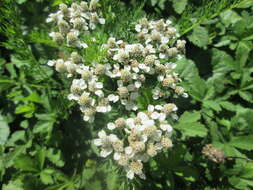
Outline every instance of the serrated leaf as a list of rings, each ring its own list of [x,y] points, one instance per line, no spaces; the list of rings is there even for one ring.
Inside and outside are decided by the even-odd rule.
[[[180,128],[183,129],[184,133],[184,135],[191,137],[199,136],[200,137],[205,137],[207,134],[207,128],[206,130],[205,126],[198,122],[193,122],[195,123],[189,123],[183,124],[184,126]],[[180,126],[182,126],[181,124]]]
[[[201,116],[200,112],[194,111],[196,112],[184,112],[184,114],[180,117],[179,122],[180,123],[192,123],[198,121],[201,117]]]
[[[196,136],[203,137],[207,135],[207,130],[204,125],[200,124],[202,123],[197,122],[200,118],[201,117],[199,112],[195,112],[189,113],[191,112],[186,112],[180,117],[178,125],[173,126],[177,129],[182,132],[184,136],[194,137]]]
[[[199,47],[203,47],[202,48],[207,46],[209,42],[209,36],[208,32],[206,28],[201,26],[197,26],[199,27],[195,27],[192,32],[188,37],[189,40],[195,45]]]
[[[228,143],[233,146],[244,150],[249,150],[247,151],[253,150],[253,135],[248,135],[250,136],[243,136],[233,137],[231,141]]]
[[[188,2],[188,0],[173,0],[172,3],[173,3],[173,7],[176,12],[180,14],[184,11]]]

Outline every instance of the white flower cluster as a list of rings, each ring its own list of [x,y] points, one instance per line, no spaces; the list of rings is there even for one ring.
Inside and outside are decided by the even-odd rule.
[[[59,10],[55,13],[50,14],[46,21],[47,22],[54,22],[57,26],[57,31],[49,33],[49,35],[56,43],[61,44],[67,41],[67,45],[77,47],[83,48],[87,48],[87,44],[80,40],[80,35],[84,34],[91,30],[95,29],[97,24],[105,24],[105,19],[99,17],[97,12],[96,12],[98,4],[98,0],[91,0],[89,4],[87,2],[83,1],[79,3],[72,3],[70,8],[65,4],[59,4]]]
[[[175,62],[182,57],[182,53],[184,53],[185,41],[175,39],[178,35],[175,28],[171,26],[171,23],[168,19],[165,23],[164,20],[152,21],[149,22],[145,17],[139,21],[135,28],[138,33],[138,39],[140,43],[128,44],[120,40],[118,41],[114,38],[109,38],[107,43],[103,47],[107,49],[109,62],[113,65],[113,69],[110,78],[117,78],[118,90],[122,105],[126,105],[126,110],[137,110],[137,106],[135,104],[135,99],[138,98],[139,92],[141,88],[145,83],[147,75],[154,75],[157,77],[157,81],[159,82],[152,92],[154,99],[166,98],[166,91],[171,88],[174,92],[174,97],[181,96],[188,97],[188,94],[184,92],[183,88],[177,85],[181,80],[173,70],[176,66]]]
[[[149,105],[147,112],[139,112],[135,118],[118,118],[115,122],[107,124],[107,128],[112,132],[108,136],[105,131],[101,130],[98,134],[99,138],[94,140],[94,144],[101,147],[101,151],[100,154],[102,157],[106,157],[113,153],[113,157],[117,164],[125,169],[127,173],[127,178],[133,179],[135,174],[144,179],[146,178],[143,172],[143,162],[147,162],[151,158],[155,156],[164,149],[172,148],[172,142],[170,138],[171,137],[173,128],[171,126],[166,120],[167,117],[170,116],[176,112],[177,108],[175,104],[165,104],[164,106],[156,105],[157,106]],[[121,135],[124,133],[124,136]]]
[[[175,97],[181,96],[186,97],[188,96],[182,87],[177,84],[181,81],[178,75],[174,70],[176,61],[181,58],[185,48],[185,41],[181,40],[177,40],[178,35],[175,28],[171,26],[171,22],[168,20],[149,21],[143,17],[135,27],[137,33],[136,38],[137,42],[130,44],[112,37],[108,39],[107,43],[101,46],[107,53],[107,57],[103,59],[103,63],[92,63],[86,64],[84,58],[76,52],[72,52],[67,60],[60,59],[48,61],[48,65],[55,67],[56,71],[68,74],[67,76],[72,78],[72,82],[68,99],[76,101],[79,105],[85,121],[94,122],[96,112],[105,113],[110,112],[116,103],[118,107],[122,106],[127,110],[133,113],[138,110],[137,102],[139,97],[147,87],[152,87],[152,93],[153,101],[160,99],[165,99],[172,95]],[[168,117],[171,119],[177,119],[177,106],[172,103],[161,105],[149,105],[146,112],[137,112],[136,117],[126,118],[121,117],[114,121],[107,124],[107,128],[98,133],[99,138],[94,140],[95,145],[101,147],[100,156],[106,157],[113,153],[113,157],[116,162],[126,170],[128,178],[133,179],[135,175],[145,179],[143,171],[143,164],[163,150],[172,147],[171,137],[173,128],[167,121]],[[60,11],[49,16],[48,21],[52,21],[56,22],[60,32],[50,33],[55,41],[59,42],[58,37],[56,40],[56,35],[62,35],[62,42],[66,36],[68,45],[79,47],[85,47],[84,42],[81,43],[79,34],[90,29],[94,29],[96,23],[104,24],[104,20],[98,16],[95,11],[97,6],[98,0],[91,0],[89,6],[85,1],[79,4],[73,3],[70,8],[63,4],[60,7]],[[68,34],[77,32],[75,43],[72,43],[69,39]],[[109,86],[114,89],[105,89]],[[108,136],[106,130],[110,131]]]
[[[101,82],[99,82],[100,77],[110,72],[110,65],[94,63],[90,66],[86,66],[83,64],[81,56],[76,53],[77,52],[72,52],[69,60],[65,61],[63,59],[53,60],[49,61],[47,65],[54,66],[58,72],[68,73],[68,77],[77,76],[81,76],[81,78],[76,78],[72,80],[72,84],[70,88],[70,93],[67,99],[76,101],[80,105],[80,109],[84,115],[83,119],[89,122],[93,122],[96,111],[97,112],[105,113],[111,111],[112,107],[109,103],[114,103],[118,101],[119,97],[112,94],[108,94],[104,88],[104,84]]]

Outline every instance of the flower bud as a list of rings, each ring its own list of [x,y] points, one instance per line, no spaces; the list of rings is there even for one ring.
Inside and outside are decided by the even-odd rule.
[[[87,2],[83,1],[80,3],[80,5],[83,10],[84,12],[85,10],[85,12],[89,10]]]
[[[82,78],[85,80],[89,80],[91,78],[92,74],[90,71],[86,70],[82,72]]]
[[[106,69],[105,65],[101,64],[97,64],[95,70],[95,74],[99,75],[103,75],[106,71]]]
[[[76,71],[76,65],[71,63],[72,64],[67,64],[67,69],[68,73],[74,74]]]
[[[60,59],[56,61],[55,67],[56,71],[57,71],[61,73],[68,71],[67,70],[66,66],[63,60],[61,59]]]
[[[157,154],[156,146],[153,144],[149,144],[147,150],[147,154],[152,157],[156,156]]]
[[[72,32],[69,32],[67,35],[67,43],[70,45],[75,46],[77,42],[78,39],[76,33]]]
[[[172,78],[174,77],[168,76],[162,81],[162,86],[165,87],[169,87],[173,85],[174,82],[175,84],[175,80]]]
[[[72,52],[71,55],[71,59],[73,63],[77,64],[82,62],[82,59],[80,55],[76,52]]]
[[[156,56],[154,55],[149,55],[145,58],[144,63],[146,65],[151,65],[155,62]]]
[[[183,95],[184,93],[184,88],[179,86],[176,86],[175,89],[175,93],[179,95]]]
[[[212,146],[214,145],[208,144],[207,145],[206,144],[202,150],[202,154],[204,155],[210,160],[217,163],[221,163],[224,162],[225,158],[226,158],[224,152],[214,147]]]
[[[125,87],[119,87],[118,89],[118,93],[121,98],[127,98],[129,95],[128,89]]]
[[[63,3],[62,2],[59,6],[59,8],[63,15],[65,15],[65,16],[69,14],[69,11],[67,5]]]
[[[130,169],[136,174],[142,174],[143,164],[142,165],[141,161],[132,161],[130,164]]]
[[[171,148],[173,145],[171,139],[167,137],[162,137],[161,141],[161,145],[165,148]]]
[[[69,27],[70,28],[68,23],[64,20],[60,20],[58,23],[58,25],[60,33],[65,34],[69,31]]]
[[[63,35],[59,32],[55,32],[53,36],[53,41],[57,43],[58,44],[62,44],[64,40],[64,39]]]
[[[171,57],[175,57],[178,53],[178,52],[177,48],[173,47],[174,48],[169,48],[167,51],[168,56]]]
[[[76,18],[75,18],[73,22],[74,28],[74,29],[81,30],[83,27],[85,23],[86,22],[82,19],[78,17]]]
[[[131,73],[129,71],[123,70],[121,72],[121,79],[123,82],[127,82],[131,81],[132,77]]]

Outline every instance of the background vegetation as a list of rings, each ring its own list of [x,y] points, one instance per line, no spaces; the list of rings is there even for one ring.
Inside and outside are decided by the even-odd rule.
[[[173,138],[174,146],[172,150],[161,154],[145,166],[147,176],[146,180],[127,181],[124,175],[108,160],[104,161],[97,156],[97,150],[92,144],[91,140],[103,124],[103,118],[96,120],[93,125],[83,122],[76,104],[67,100],[69,86],[64,77],[56,73],[46,65],[47,60],[52,59],[62,54],[58,47],[49,37],[50,26],[45,23],[46,16],[56,9],[61,2],[70,3],[75,0],[1,0],[0,5],[0,33],[1,37],[0,70],[0,182],[3,190],[66,190],[85,189],[90,190],[147,189],[160,190],[165,189],[186,190],[228,190],[233,189],[248,190],[253,189],[253,163],[242,159],[227,159],[222,163],[217,164],[208,160],[201,152],[204,145],[211,144],[223,151],[227,157],[232,156],[253,159],[253,43],[253,0],[137,0],[133,1],[101,0],[101,8],[107,25],[95,31],[95,35],[100,36],[101,42],[105,42],[108,36],[112,35],[130,42],[132,38],[128,31],[133,30],[135,22],[144,15],[150,18],[171,18],[176,25],[183,39],[187,40],[186,51],[186,57],[178,62],[177,70],[183,80],[183,86],[189,94],[190,98],[177,100],[181,117],[174,127],[176,131]],[[96,59],[96,46],[87,55],[88,59]]]

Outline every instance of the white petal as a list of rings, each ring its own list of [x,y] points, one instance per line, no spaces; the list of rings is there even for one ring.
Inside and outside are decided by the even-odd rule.
[[[148,126],[153,126],[155,124],[154,120],[145,120],[141,122],[143,123],[141,124]]]
[[[160,105],[156,105],[155,108],[157,110],[162,110],[164,108]]]
[[[162,113],[160,113],[159,121],[164,121],[166,118],[166,114]]]
[[[174,129],[170,126],[172,125],[166,124],[162,124],[164,125],[160,125],[160,128],[164,131],[170,132]]]
[[[115,128],[115,124],[110,122],[110,123],[107,124],[107,128],[110,130],[116,129]]]
[[[141,118],[142,121],[148,120],[149,119],[147,115],[143,112],[140,112],[136,115]]]
[[[103,88],[103,83],[101,82],[97,82],[96,84],[96,88],[101,88],[99,89]]]
[[[116,160],[119,160],[121,158],[121,154],[117,152],[115,152],[113,157],[115,161]]]
[[[105,138],[106,136],[106,134],[104,130],[102,130],[99,132],[98,133],[99,138]]]
[[[145,174],[143,173],[142,173],[138,175],[140,178],[145,180],[146,178]]]
[[[128,118],[126,121],[127,126],[130,126],[128,127],[133,128],[135,126],[134,121],[134,119],[132,118]]]
[[[140,81],[136,81],[135,83],[135,87],[138,88],[140,88],[142,84]]]
[[[102,143],[101,139],[94,139],[94,144],[97,146],[101,146],[102,144]]]
[[[52,66],[54,66],[56,62],[52,60],[51,60],[47,62],[47,65]]]
[[[127,172],[127,178],[132,179],[134,178],[134,172],[130,170]]]
[[[105,24],[105,19],[103,18],[99,18],[99,23],[101,24]]]
[[[88,48],[88,45],[85,43],[80,43],[80,47],[84,48]]]
[[[104,95],[103,91],[102,90],[99,90],[95,91],[95,94],[99,97],[103,97]]]
[[[83,120],[85,121],[89,121],[90,119],[90,117],[88,116],[83,116]]]
[[[151,114],[151,118],[156,120],[157,119],[161,116],[160,115],[158,112],[154,112]]]
[[[129,146],[125,148],[125,153],[129,155],[132,154],[133,151],[132,147]]]
[[[101,153],[100,151],[100,156],[102,157],[106,157],[110,155],[111,154],[113,150],[110,148],[106,148],[108,149],[102,149]]]
[[[110,134],[109,137],[110,142],[114,142],[118,141],[118,137],[116,135],[112,134]]]
[[[148,110],[149,112],[153,112],[154,110],[154,106],[152,105],[148,105]]]

